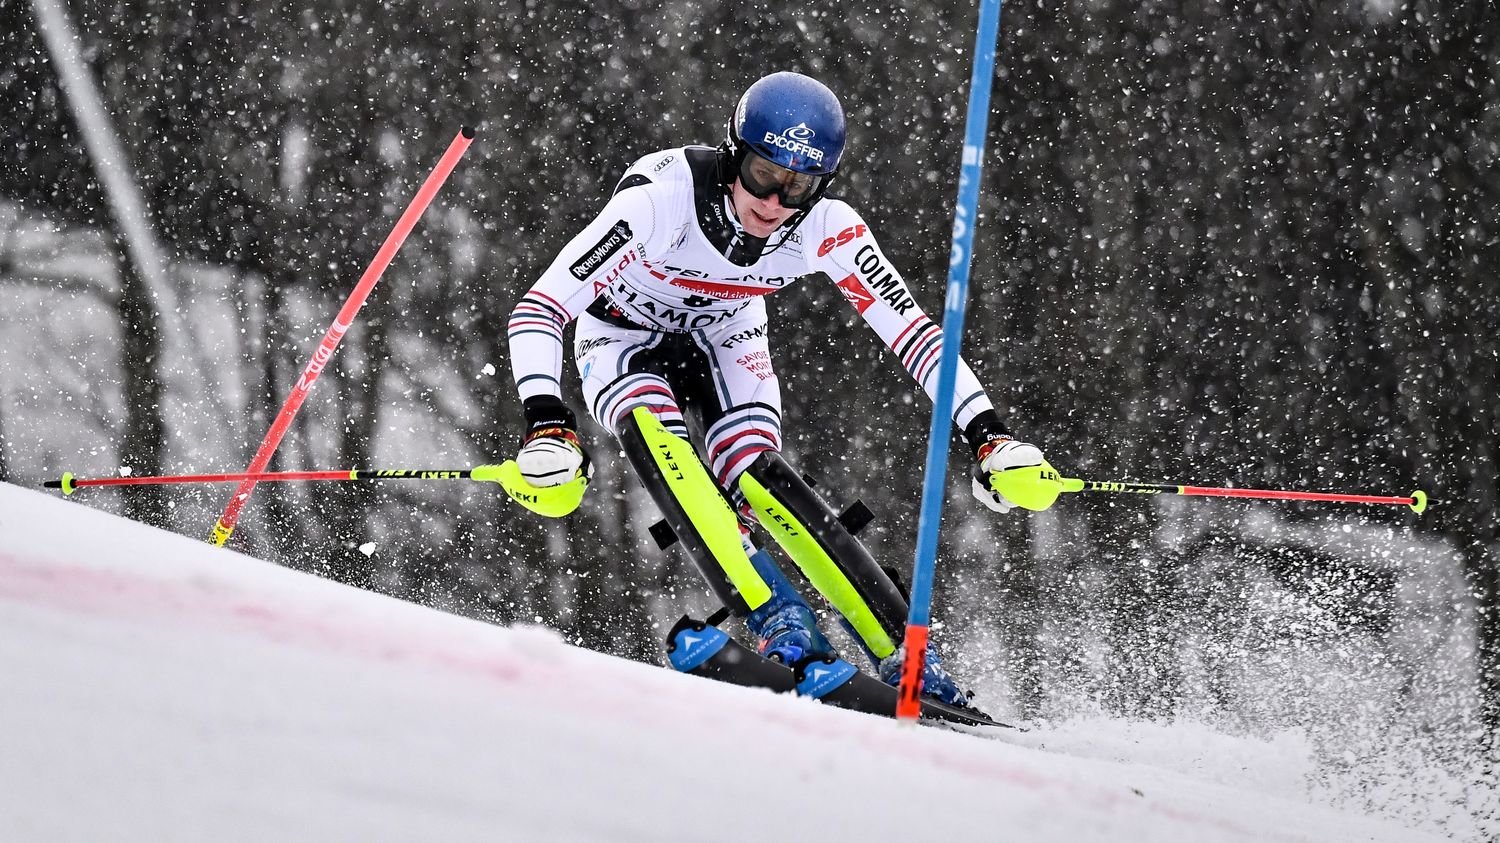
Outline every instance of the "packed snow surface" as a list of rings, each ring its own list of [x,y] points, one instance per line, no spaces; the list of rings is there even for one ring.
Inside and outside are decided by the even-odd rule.
[[[727,686],[574,648],[543,629],[503,629],[354,589],[15,486],[0,485],[0,840],[749,840],[1304,841],[1429,839],[1398,824],[1307,803],[1300,785],[1304,761],[1295,748],[1216,735],[1186,726],[1125,727],[1105,721],[982,737],[831,709],[809,701]]]

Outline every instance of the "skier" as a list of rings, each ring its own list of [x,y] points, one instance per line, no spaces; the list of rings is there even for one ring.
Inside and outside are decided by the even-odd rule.
[[[768,553],[752,544],[747,524],[757,522],[771,534],[833,608],[887,683],[898,683],[907,598],[781,455],[780,388],[769,351],[765,297],[812,273],[824,272],[930,396],[935,390],[943,331],[920,308],[858,212],[826,193],[841,169],[846,122],[838,98],[821,83],[800,74],[778,71],[746,89],[728,123],[726,141],[718,147],[688,146],[648,154],[627,169],[601,213],[570,242],[514,308],[508,330],[514,382],[524,403],[526,428],[508,492],[542,514],[562,515],[576,507],[588,482],[588,457],[561,389],[564,327],[577,320],[574,345],[586,408],[599,423],[616,434],[634,469],[720,600],[744,620],[763,654],[787,663],[832,652],[814,614]],[[1016,505],[996,490],[993,478],[1010,477],[1009,490],[1046,483],[1050,470],[1038,448],[1012,438],[968,365],[960,363],[953,418],[974,452],[974,495],[997,513]],[[929,647],[922,692],[950,705],[966,705],[967,698]],[[700,426],[706,463],[688,445],[690,418]]]

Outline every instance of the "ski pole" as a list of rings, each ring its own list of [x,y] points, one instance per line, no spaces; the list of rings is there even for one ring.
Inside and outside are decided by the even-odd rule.
[[[61,489],[66,496],[81,488],[95,487],[222,483],[227,482],[351,481],[399,480],[457,480],[464,479],[499,482],[500,465],[482,465],[469,469],[385,469],[377,470],[359,469],[180,475],[78,479],[70,472],[64,473],[60,480],[45,481],[42,487]]]
[[[1069,493],[1171,494],[1189,496],[1229,497],[1235,498],[1314,501],[1400,505],[1409,506],[1415,513],[1422,513],[1430,502],[1424,490],[1415,490],[1407,497],[1233,488],[1086,480],[1062,477],[1062,491]]]
[[[354,321],[369,295],[398,250],[472,141],[475,133],[470,127],[462,127],[380,247],[305,366],[251,461],[246,474],[253,475],[263,473],[317,378],[332,357],[339,343]],[[223,546],[232,533],[242,510],[253,491],[257,481],[247,478],[240,483],[214,526],[209,540],[213,545]]]

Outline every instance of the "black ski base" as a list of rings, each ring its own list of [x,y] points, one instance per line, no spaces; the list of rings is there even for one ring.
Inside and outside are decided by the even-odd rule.
[[[740,644],[712,625],[684,616],[668,634],[667,653],[672,666],[680,671],[736,685],[767,688],[780,693],[800,693],[837,707],[894,718],[899,690],[837,659],[807,658],[792,666],[767,658]],[[952,706],[925,697],[922,701],[921,721],[965,726],[1010,729],[1015,727],[992,719],[977,709]]]

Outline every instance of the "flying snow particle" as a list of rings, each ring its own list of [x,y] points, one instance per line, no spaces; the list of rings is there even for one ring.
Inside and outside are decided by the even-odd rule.
[[[377,546],[375,542],[368,542],[359,546],[359,551],[368,557],[373,554]]]

